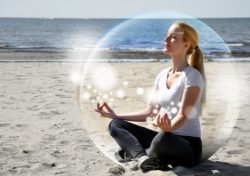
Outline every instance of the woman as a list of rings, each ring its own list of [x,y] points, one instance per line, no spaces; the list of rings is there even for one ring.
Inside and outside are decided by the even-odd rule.
[[[109,130],[111,135],[121,148],[121,150],[115,154],[121,157],[126,161],[130,159],[137,159],[139,162],[139,166],[143,171],[147,171],[157,169],[167,169],[167,165],[171,164],[173,167],[179,165],[186,167],[192,167],[197,165],[201,162],[202,152],[201,130],[199,118],[205,103],[206,87],[205,85],[206,81],[202,52],[198,46],[198,35],[195,29],[191,26],[182,22],[175,22],[169,29],[168,33],[165,40],[165,46],[163,52],[171,57],[172,61],[172,66],[161,71],[156,77],[154,86],[155,96],[149,101],[145,109],[139,112],[120,114],[116,114],[105,102],[101,105],[97,104],[97,108],[95,111],[106,117],[114,119],[109,123]],[[156,108],[159,112],[156,116],[153,125],[161,129],[160,133],[126,121],[145,121],[147,117],[154,113]]]

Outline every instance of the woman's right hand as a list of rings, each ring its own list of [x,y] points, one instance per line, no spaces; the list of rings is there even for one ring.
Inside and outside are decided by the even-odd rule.
[[[110,108],[106,102],[104,102],[101,106],[98,102],[97,104],[97,108],[94,110],[99,113],[101,113],[99,114],[103,117],[114,118],[116,117],[116,115],[112,109]],[[106,109],[106,110],[104,109],[105,107]]]
[[[155,127],[159,127],[161,129],[166,132],[170,132],[172,130],[171,127],[171,121],[168,117],[168,114],[164,112],[165,113],[158,113],[158,114],[154,120],[153,122],[153,126]]]

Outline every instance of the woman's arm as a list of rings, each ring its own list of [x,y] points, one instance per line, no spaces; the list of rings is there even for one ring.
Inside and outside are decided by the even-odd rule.
[[[145,109],[141,111],[136,112],[126,113],[117,114],[115,117],[115,118],[131,121],[136,121],[141,122],[146,120],[146,118],[152,114],[155,106],[151,105],[153,104],[148,103]]]
[[[194,86],[184,89],[183,96],[181,104],[181,106],[177,115],[171,122],[171,131],[181,127],[184,123],[188,115],[191,111],[199,95],[200,90],[199,86]]]
[[[174,119],[170,121],[168,118],[168,116],[165,112],[163,115],[159,113],[154,121],[153,125],[162,129],[163,131],[170,132],[176,129],[181,127],[184,123],[188,115],[191,111],[199,95],[200,90],[199,86],[191,86],[193,87],[186,88],[183,93],[183,96],[181,104],[179,111],[177,115]]]
[[[127,113],[123,113],[117,114],[110,108],[106,102],[104,102],[103,105],[99,106],[101,105],[97,104],[97,109],[95,111],[100,113],[103,117],[114,118],[126,120],[130,121],[134,121],[141,122],[146,120],[146,118],[152,114],[154,109],[155,109],[155,106],[149,102],[144,110],[136,112]],[[105,110],[104,111],[104,106],[107,109]],[[158,107],[159,109],[159,106]]]

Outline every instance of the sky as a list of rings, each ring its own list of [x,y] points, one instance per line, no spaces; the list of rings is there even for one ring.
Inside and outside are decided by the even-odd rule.
[[[131,18],[142,14],[160,11],[176,11],[198,18],[211,18],[250,17],[250,0],[122,0],[52,0],[0,0],[0,17],[23,17],[46,18]]]

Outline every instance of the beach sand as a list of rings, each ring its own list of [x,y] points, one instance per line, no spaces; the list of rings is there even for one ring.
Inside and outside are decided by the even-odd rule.
[[[1,109],[0,114],[1,118],[0,125],[0,175],[100,175],[104,176],[117,175],[234,175],[250,175],[250,140],[248,136],[250,131],[250,108],[250,94],[248,90],[250,83],[250,62],[209,62],[205,64],[208,82],[208,93],[207,104],[202,121],[202,134],[204,153],[204,162],[195,168],[189,169],[178,167],[171,171],[164,172],[158,171],[152,171],[145,174],[140,171],[125,170],[108,158],[94,144],[99,140],[101,148],[106,151],[116,148],[111,139],[105,129],[110,119],[100,118],[93,110],[94,104],[89,102],[81,104],[86,116],[79,109],[76,99],[76,85],[71,82],[70,77],[71,72],[78,67],[80,63],[46,62],[1,62],[0,67],[0,93]],[[111,63],[111,65],[122,73],[119,79],[128,81],[129,85],[126,91],[126,96],[122,99],[114,101],[113,106],[116,112],[128,112],[141,110],[146,106],[146,102],[142,96],[137,96],[135,92],[138,86],[147,89],[151,87],[158,72],[170,64],[165,62],[155,62],[151,63]],[[95,129],[90,127],[96,125]]]

